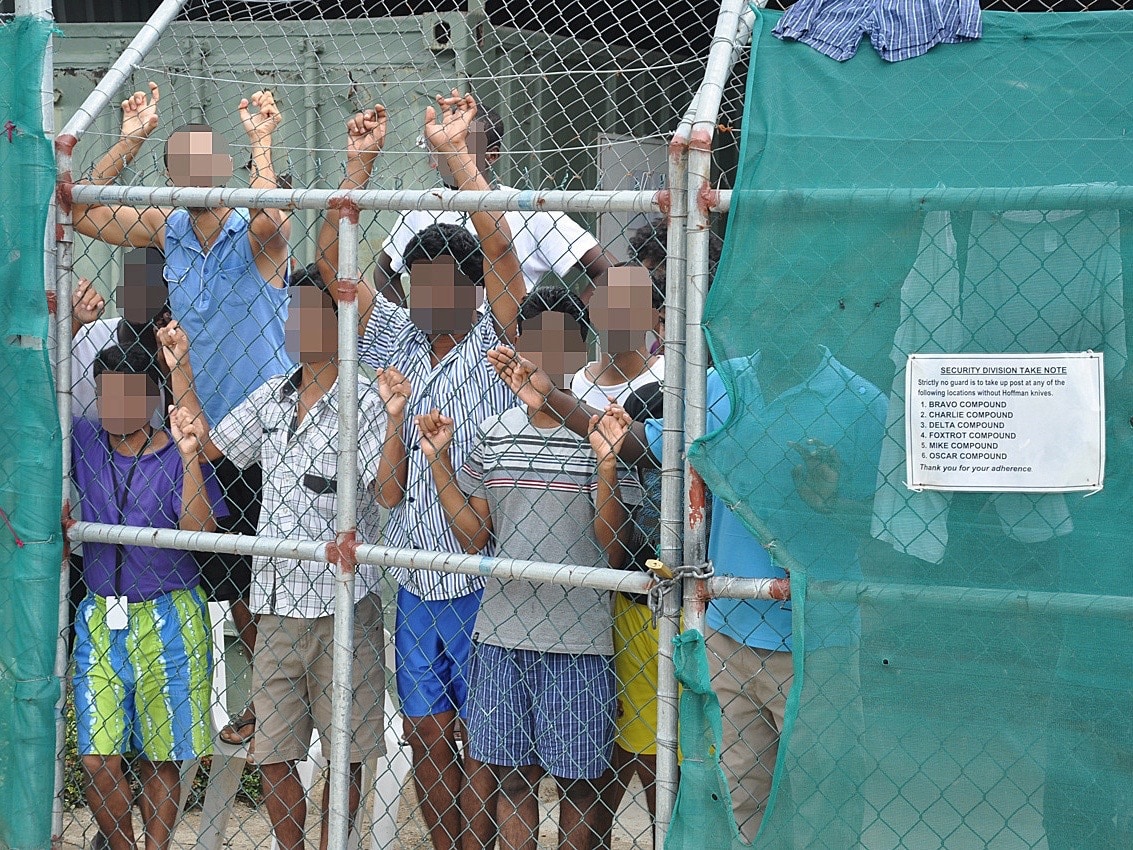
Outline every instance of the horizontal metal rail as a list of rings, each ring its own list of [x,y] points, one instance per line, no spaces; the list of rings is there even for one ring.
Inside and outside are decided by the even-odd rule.
[[[1038,615],[1071,615],[1126,620],[1133,620],[1133,596],[1127,596],[941,585],[937,586],[922,586],[913,584],[831,581],[807,579],[807,596],[810,601],[863,603],[867,602],[899,603],[904,607],[927,606],[947,608],[958,613],[968,611],[987,614],[1003,614],[1024,613]]]
[[[744,578],[716,575],[706,580],[706,588],[709,599],[750,599],[768,601],[772,600],[787,601],[790,597],[790,578]]]
[[[253,556],[254,555],[291,558],[315,561],[327,561],[327,542],[293,540],[278,538],[139,527],[78,521],[72,524],[67,535],[72,542],[146,546],[162,549],[173,549]]]
[[[471,212],[480,210],[521,211],[547,210],[584,213],[621,212],[650,213],[660,211],[661,201],[656,191],[524,190],[461,191],[442,189],[416,190],[371,190],[277,189],[160,187],[74,184],[70,188],[72,201],[83,204],[119,204],[136,206],[187,207],[199,208],[226,207],[309,209],[326,209],[333,199],[349,198],[362,210],[447,210]]]
[[[1133,208],[1133,187],[1110,184],[1076,184],[1049,186],[914,189],[910,188],[876,189],[833,188],[829,189],[734,190],[725,202],[730,206],[740,194],[745,202],[759,207],[792,208],[821,211],[827,210],[848,213],[873,210],[896,211],[972,210],[993,211],[1018,210],[1117,210]]]
[[[509,579],[522,579],[543,583],[645,594],[656,582],[652,576],[639,572],[472,555],[392,548],[370,544],[359,544],[356,551],[356,562],[378,566],[410,568]],[[151,546],[160,548],[280,557],[329,562],[328,543],[277,538],[136,527],[82,522],[76,522],[68,533],[72,542]]]
[[[447,210],[468,212],[481,210],[524,211],[542,210],[587,213],[616,212],[658,213],[663,206],[658,192],[578,190],[494,190],[485,192],[444,190],[287,190],[221,189],[74,184],[71,188],[73,201],[86,204],[111,203],[136,206],[233,207],[307,209],[325,209],[334,198],[350,197],[362,210]],[[1133,186],[1092,184],[1055,186],[911,189],[852,189],[724,190],[712,193],[710,210],[727,213],[740,193],[746,202],[765,207],[856,212],[873,210],[923,212],[938,210],[1117,210],[1133,208]]]
[[[933,606],[988,613],[1060,614],[1133,620],[1133,596],[1126,596],[955,586],[925,586],[903,583],[835,581],[808,579],[806,596],[812,601],[861,603],[872,601]],[[645,594],[656,582],[652,576],[639,572],[472,555],[392,548],[374,544],[358,544],[355,559],[361,564],[483,576]],[[323,542],[76,522],[68,532],[72,542],[151,546],[157,548],[282,557],[329,562],[328,543]],[[789,598],[789,578],[743,578],[717,575],[705,581],[710,598],[781,600]]]

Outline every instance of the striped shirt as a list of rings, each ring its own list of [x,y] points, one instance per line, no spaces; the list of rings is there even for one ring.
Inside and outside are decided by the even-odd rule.
[[[428,336],[411,322],[408,311],[376,294],[372,311],[360,344],[359,356],[361,361],[375,368],[395,367],[405,375],[411,386],[411,396],[406,412],[405,440],[408,454],[407,494],[391,513],[384,537],[390,547],[462,553],[438,498],[428,461],[419,449],[413,417],[437,409],[454,420],[454,436],[450,451],[454,468],[460,468],[472,446],[479,423],[518,405],[518,400],[487,361],[486,353],[500,343],[493,316],[485,314],[466,336],[433,367],[431,360],[431,346]],[[402,587],[424,600],[456,599],[484,587],[482,578],[393,567],[390,572]]]
[[[938,44],[975,40],[982,36],[982,20],[978,0],[899,0],[883,3],[878,0],[799,0],[784,12],[773,32],[779,39],[799,41],[838,61],[844,61],[854,56],[863,35],[868,34],[875,50],[886,61],[894,62],[919,56]]]
[[[487,500],[497,551],[501,557],[598,567],[608,567],[607,554],[598,543],[594,531],[597,479],[596,458],[588,442],[562,426],[540,429],[531,424],[526,408],[515,408],[482,423],[474,448],[458,471],[458,484],[465,494]],[[569,654],[612,654],[610,593],[594,589],[538,584],[529,581],[488,579],[473,635],[475,641],[509,648]],[[619,468],[619,496],[640,488],[636,477],[629,469]]]
[[[296,426],[300,368],[290,374],[271,378],[221,420],[211,435],[214,444],[239,468],[258,461],[263,467],[263,498],[258,533],[270,537],[330,541],[336,537],[338,446],[338,381],[319,399]],[[336,589],[333,565],[278,557],[254,556],[249,605],[252,612],[297,618],[315,618],[333,614]],[[379,393],[371,383],[358,379],[358,527],[362,540],[375,540],[379,518],[373,487],[386,431],[386,413]],[[379,590],[379,569],[373,566],[357,565],[356,599]]]

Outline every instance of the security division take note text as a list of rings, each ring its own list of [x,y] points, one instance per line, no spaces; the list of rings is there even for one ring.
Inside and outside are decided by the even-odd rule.
[[[1105,457],[1103,359],[1099,352],[1062,354],[913,354],[908,357],[906,376],[906,417],[907,483],[911,489],[998,492],[1062,492],[1102,488]]]

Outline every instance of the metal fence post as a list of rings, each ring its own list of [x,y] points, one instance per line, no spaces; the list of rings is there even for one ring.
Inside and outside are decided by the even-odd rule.
[[[72,401],[72,354],[71,303],[73,285],[74,231],[70,192],[73,185],[73,148],[122,84],[156,44],[162,33],[180,12],[187,0],[164,0],[55,138],[57,185],[53,221],[49,211],[49,226],[55,225],[53,257],[45,262],[54,284],[56,311],[53,356],[58,411],[61,431],[63,520],[70,520]],[[70,613],[69,565],[66,558],[60,569],[59,607],[59,634],[54,672],[61,684],[56,716],[56,755],[54,799],[52,805],[52,824],[53,846],[61,843],[64,829],[63,804],[65,773],[65,680],[68,664],[68,624]],[[54,86],[50,42],[44,72],[43,118],[45,132],[54,132]],[[17,0],[17,14],[34,13],[51,18],[51,0]]]
[[[688,279],[685,303],[687,335],[686,346],[686,386],[685,447],[704,434],[706,425],[706,385],[708,353],[701,327],[705,299],[709,283],[709,211],[715,202],[711,188],[712,142],[724,86],[732,67],[733,49],[745,0],[723,0],[702,86],[698,93],[695,117],[689,143],[688,170]],[[687,524],[684,545],[685,564],[696,565],[706,561],[705,490],[703,479],[689,466],[686,481]],[[703,632],[708,590],[703,579],[691,579],[684,586],[685,627]]]
[[[673,565],[682,561],[683,503],[683,420],[685,353],[684,299],[685,295],[685,228],[687,216],[687,159],[691,115],[686,115],[674,135],[669,148],[669,203],[666,257],[664,410],[660,557],[663,563]],[[673,657],[673,639],[680,629],[680,592],[675,588],[664,594],[662,615],[658,622],[657,811],[655,845],[662,847],[671,821],[677,788],[678,694]]]
[[[346,850],[350,829],[350,780],[351,707],[353,698],[354,605],[355,601],[358,427],[358,365],[357,304],[359,213],[357,206],[348,201],[340,201],[341,215],[339,226],[338,381],[339,438],[337,475],[337,504],[335,560],[337,564],[334,633],[329,818],[329,845],[332,850]]]

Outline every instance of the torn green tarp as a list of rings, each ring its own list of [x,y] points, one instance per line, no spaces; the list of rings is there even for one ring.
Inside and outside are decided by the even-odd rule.
[[[0,309],[0,393],[6,412],[0,419],[0,617],[0,847],[16,850],[45,850],[51,846],[51,817],[55,769],[55,707],[61,691],[54,670],[57,643],[62,543],[60,528],[62,479],[59,424],[47,342],[49,319],[44,291],[44,241],[49,203],[55,182],[51,143],[44,137],[40,86],[51,22],[17,17],[0,27],[0,111],[5,129],[0,138]]]

